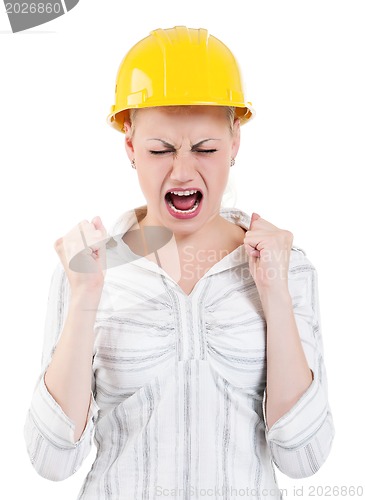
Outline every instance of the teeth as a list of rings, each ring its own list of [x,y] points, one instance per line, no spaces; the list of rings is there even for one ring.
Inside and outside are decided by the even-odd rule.
[[[172,193],[179,196],[186,196],[197,193],[197,190],[190,190],[192,191],[187,190],[185,191],[171,191],[171,193]]]
[[[175,207],[172,203],[173,202],[168,201],[169,206],[171,207],[174,212],[181,213],[189,213],[194,212],[197,208],[199,204],[199,201],[196,201],[192,208],[188,210],[180,210],[176,208]]]

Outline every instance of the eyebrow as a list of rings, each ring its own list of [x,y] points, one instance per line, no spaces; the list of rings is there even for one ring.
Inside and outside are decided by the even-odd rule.
[[[193,145],[192,144],[192,148],[195,148],[199,146],[208,141],[219,141],[222,139],[214,138],[207,138],[209,139],[205,139]],[[176,147],[163,140],[158,138],[151,138],[147,140],[150,141],[160,141],[165,146],[169,148],[174,148]]]

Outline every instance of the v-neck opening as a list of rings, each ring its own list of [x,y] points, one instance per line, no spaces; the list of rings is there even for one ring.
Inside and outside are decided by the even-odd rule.
[[[210,267],[197,281],[189,294],[186,293],[171,275],[166,272],[157,262],[159,263],[158,250],[147,255],[155,254],[156,262],[153,261],[144,256],[134,253],[129,246],[122,238],[134,224],[138,222],[135,210],[128,211],[130,217],[125,221],[122,216],[118,222],[125,222],[125,226],[121,233],[119,228],[119,238],[116,240],[118,244],[117,246],[118,252],[122,253],[124,258],[127,256],[127,261],[134,265],[159,273],[172,282],[183,296],[187,299],[191,299],[204,280],[209,276],[216,273],[235,266],[229,265],[230,261],[238,256],[237,266],[246,262],[247,258],[243,243],[224,256]],[[229,221],[238,225],[247,231],[250,224],[250,217],[246,213],[239,209],[235,208],[222,207],[220,211],[220,215]],[[115,227],[119,227],[117,222]]]
[[[193,288],[188,295],[181,287],[172,277],[165,273],[170,280],[172,280],[179,289],[179,291],[183,294],[185,298],[190,299],[194,295],[196,290],[200,285],[202,281],[211,275],[216,274],[215,269],[218,265],[222,266],[222,262],[225,260],[232,259],[232,256],[239,251],[241,252],[245,252],[243,243],[241,244],[223,257],[206,271],[203,276],[200,277],[195,284]],[[237,265],[240,265],[245,261],[241,259]],[[160,266],[157,267],[161,269]],[[228,268],[224,268],[223,270]]]

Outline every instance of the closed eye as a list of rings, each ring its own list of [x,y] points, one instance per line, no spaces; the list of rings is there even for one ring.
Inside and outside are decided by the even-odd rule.
[[[197,150],[192,150],[199,153],[213,153],[217,151],[216,149],[211,149],[207,150],[201,149],[195,149]]]
[[[154,155],[164,154],[166,153],[170,153],[174,151],[172,150],[150,150],[149,152]]]
[[[150,154],[155,155],[161,155],[174,152],[174,150],[149,150]],[[217,152],[217,149],[193,149],[192,151],[194,152],[207,154],[211,153],[210,154]]]

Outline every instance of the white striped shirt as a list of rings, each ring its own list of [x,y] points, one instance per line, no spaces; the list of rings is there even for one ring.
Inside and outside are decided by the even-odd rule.
[[[244,246],[239,246],[212,266],[197,283],[189,295],[182,291],[175,279],[149,258],[136,256],[120,237],[137,222],[137,210],[130,210],[121,215],[109,234],[114,235],[114,247],[108,248],[108,269],[94,328],[93,387],[87,425],[79,441],[74,443],[74,424],[63,412],[46,388],[43,377],[66,319],[69,296],[69,284],[60,262],[55,270],[49,292],[41,373],[33,395],[24,430],[27,447],[32,464],[40,475],[51,480],[63,480],[76,472],[90,451],[93,438],[97,448],[95,461],[83,484],[78,499],[148,500],[160,497],[186,500],[203,496],[219,499],[242,498],[280,498],[273,463],[285,474],[294,478],[306,477],[315,473],[328,457],[334,434],[333,422],[327,396],[327,385],[323,354],[318,296],[317,272],[303,250],[293,246],[290,257],[288,280],[295,316],[303,347],[315,379],[297,403],[268,430],[264,411],[266,378],[266,323],[256,286],[250,274]],[[248,230],[251,217],[239,209],[221,207],[220,215]]]

